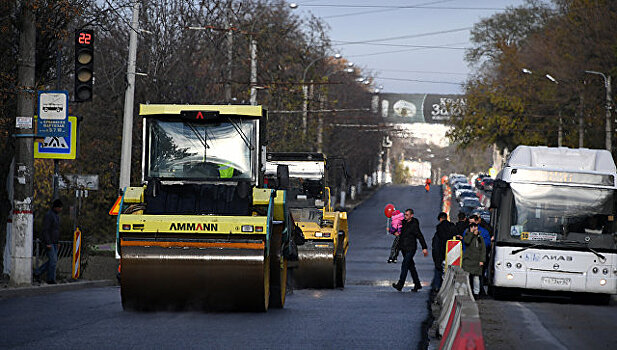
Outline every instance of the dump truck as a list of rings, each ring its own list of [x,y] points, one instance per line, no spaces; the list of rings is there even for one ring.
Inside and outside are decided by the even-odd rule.
[[[298,253],[298,268],[293,271],[293,285],[297,288],[344,288],[346,276],[346,255],[349,245],[349,233],[346,211],[333,211],[331,199],[330,189],[326,184],[328,163],[323,153],[301,152],[269,152],[267,156],[266,173],[267,179],[275,177],[278,167],[287,166],[289,175],[288,206],[296,223],[301,229],[305,240],[304,244],[297,247]]]
[[[235,310],[265,311],[270,307],[280,308],[284,306],[287,281],[287,261],[290,256],[297,254],[290,243],[291,217],[287,207],[286,191],[264,187],[267,111],[260,106],[230,105],[181,105],[149,104],[140,106],[140,114],[143,120],[142,176],[141,185],[124,189],[117,219],[117,250],[121,260],[121,293],[123,309],[128,310],[175,309]]]

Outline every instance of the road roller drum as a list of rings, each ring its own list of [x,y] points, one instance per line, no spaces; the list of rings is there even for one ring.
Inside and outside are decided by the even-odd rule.
[[[141,310],[180,309],[217,310],[246,310],[263,311],[267,310],[269,299],[269,262],[265,256],[263,241],[232,242],[198,241],[187,242],[130,240],[122,239],[122,270],[121,289],[123,306],[128,309]]]

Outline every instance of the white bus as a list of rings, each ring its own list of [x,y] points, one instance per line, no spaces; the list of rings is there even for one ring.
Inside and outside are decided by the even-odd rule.
[[[602,150],[518,146],[511,154],[502,171],[498,174],[491,201],[492,214],[491,223],[495,236],[488,276],[490,290],[498,297],[519,293],[523,290],[538,290],[572,292],[592,297],[595,302],[608,304],[611,295],[617,293],[617,258],[616,183],[617,176],[615,164],[610,152]]]

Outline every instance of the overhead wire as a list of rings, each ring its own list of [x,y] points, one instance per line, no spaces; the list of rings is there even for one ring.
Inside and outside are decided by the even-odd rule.
[[[458,28],[446,30],[431,32],[422,33],[416,34],[412,34],[399,36],[382,38],[365,40],[359,41],[351,41],[340,45],[348,45],[369,43],[387,41],[405,39],[423,37],[457,32],[470,30],[474,27],[464,27],[462,28]],[[331,40],[334,42],[335,40]]]
[[[386,54],[397,53],[424,50],[429,48],[411,48],[409,49],[393,50],[389,51],[385,51],[369,53],[365,54],[350,55],[346,55],[344,56],[348,58],[357,57],[364,57],[380,55]],[[457,44],[451,44],[453,45],[457,45],[461,43],[455,43]]]
[[[324,19],[335,18],[349,17],[354,16],[368,14],[373,14],[377,13],[390,12],[398,10],[399,9],[393,8],[389,8],[391,9],[385,9],[374,11],[376,10],[358,12],[327,16],[323,17]],[[454,1],[452,0],[443,0],[439,1],[435,1],[416,5],[414,6],[430,5],[440,3]],[[301,6],[305,6],[307,5],[303,5]]]
[[[416,79],[396,78],[388,77],[375,76],[374,79],[377,80],[390,80],[397,81],[418,82],[425,83],[444,84],[459,85],[463,85],[463,83],[462,82],[458,83],[455,82],[437,81],[426,80]]]

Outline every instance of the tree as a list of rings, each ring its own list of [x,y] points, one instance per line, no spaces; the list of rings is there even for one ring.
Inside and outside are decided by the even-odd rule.
[[[467,109],[465,115],[451,120],[454,129],[450,134],[451,139],[465,147],[476,141],[485,144],[497,143],[500,148],[512,148],[519,144],[533,144],[556,145],[559,115],[562,116],[565,133],[564,145],[577,146],[578,134],[578,114],[585,113],[585,146],[602,148],[604,138],[599,137],[603,129],[603,117],[593,115],[603,115],[603,87],[598,80],[585,74],[584,70],[590,69],[615,74],[615,57],[616,31],[613,24],[617,18],[617,5],[610,1],[558,0],[551,5],[537,1],[530,1],[521,7],[508,9],[476,24],[472,32],[473,48],[467,52],[467,59],[478,71],[476,77],[469,80],[466,85]],[[546,73],[556,79],[557,84],[546,79]],[[532,71],[532,75],[522,74],[522,68]]]

